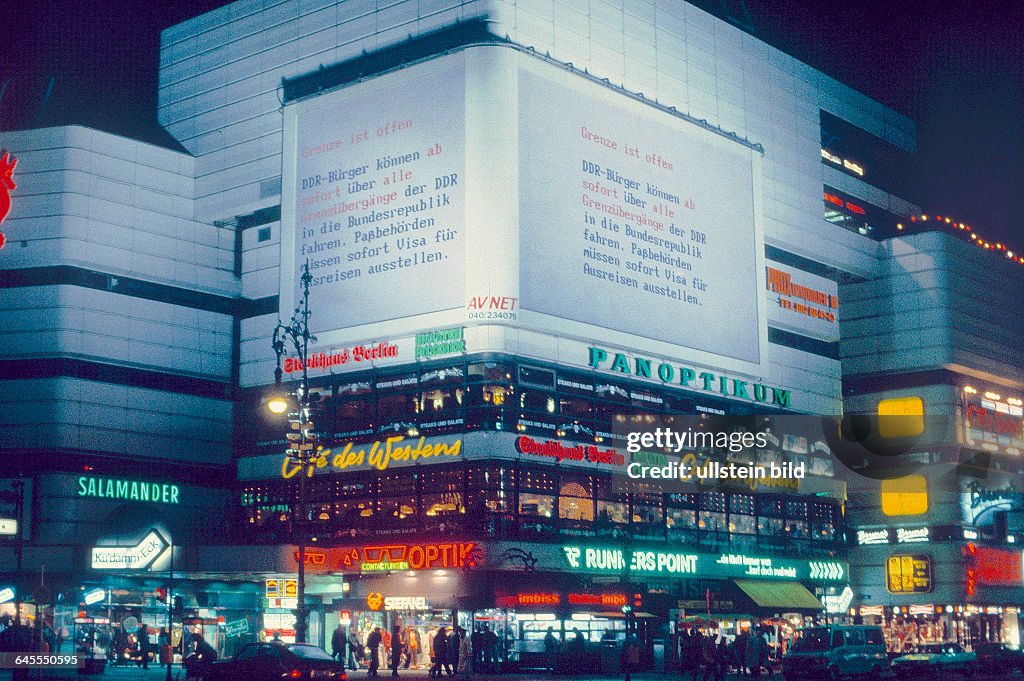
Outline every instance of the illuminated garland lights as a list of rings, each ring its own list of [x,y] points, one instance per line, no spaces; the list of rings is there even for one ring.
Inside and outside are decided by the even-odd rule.
[[[994,243],[981,238],[965,223],[956,221],[949,217],[937,216],[930,217],[925,214],[910,217],[911,223],[924,223],[933,221],[941,225],[948,225],[950,229],[970,234],[970,238],[976,246],[990,251],[1003,252],[1006,258],[1018,264],[1024,265],[1024,256],[1019,255],[1000,242]],[[905,228],[903,223],[897,223],[897,230],[902,232]]]

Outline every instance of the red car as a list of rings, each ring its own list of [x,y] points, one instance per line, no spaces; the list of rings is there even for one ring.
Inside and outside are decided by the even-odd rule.
[[[233,658],[214,662],[205,677],[205,681],[281,681],[285,679],[294,679],[302,681],[347,681],[347,674],[343,664],[335,660],[321,648],[308,644],[252,643],[247,645]]]

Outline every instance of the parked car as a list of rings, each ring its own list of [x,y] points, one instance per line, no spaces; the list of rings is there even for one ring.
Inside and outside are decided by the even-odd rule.
[[[296,679],[304,681],[347,681],[347,674],[342,663],[335,660],[321,648],[308,644],[250,643],[241,649],[233,658],[213,662],[205,681],[280,681],[284,679]]]
[[[876,679],[889,670],[889,660],[881,627],[861,625],[829,625],[799,629],[792,645],[782,661],[782,670],[786,681],[796,681],[807,678],[828,678],[836,681],[848,677],[866,675]]]
[[[953,672],[967,674],[974,670],[976,665],[976,656],[974,652],[966,652],[958,643],[934,643],[918,645],[914,652],[896,658],[892,663],[892,669],[899,676],[925,676],[936,677],[943,673],[947,674]]]
[[[978,668],[985,673],[1006,674],[1016,671],[1024,673],[1024,651],[1004,644],[994,643],[979,644],[975,651]]]

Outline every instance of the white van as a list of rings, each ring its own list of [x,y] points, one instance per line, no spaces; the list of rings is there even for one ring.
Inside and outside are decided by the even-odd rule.
[[[798,630],[795,638],[782,662],[783,675],[787,681],[812,678],[827,679],[834,681],[853,676],[868,676],[875,680],[889,671],[890,664],[881,627],[862,625],[823,625]]]

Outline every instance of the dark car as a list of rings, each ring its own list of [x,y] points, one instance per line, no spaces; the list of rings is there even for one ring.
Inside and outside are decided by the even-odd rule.
[[[984,643],[976,647],[976,662],[981,671],[988,673],[1006,674],[1016,671],[1024,673],[1024,650],[997,643]]]
[[[342,663],[335,660],[321,648],[308,644],[252,643],[245,646],[234,658],[213,662],[205,681],[281,681],[285,679],[295,679],[305,681],[347,681],[347,674]]]
[[[962,674],[969,674],[974,668],[976,661],[976,656],[974,652],[966,652],[958,643],[949,642],[945,643],[929,643],[918,645],[914,652],[896,658],[892,663],[892,670],[900,679],[908,676],[925,675],[936,679],[941,674],[947,675],[954,672]]]

